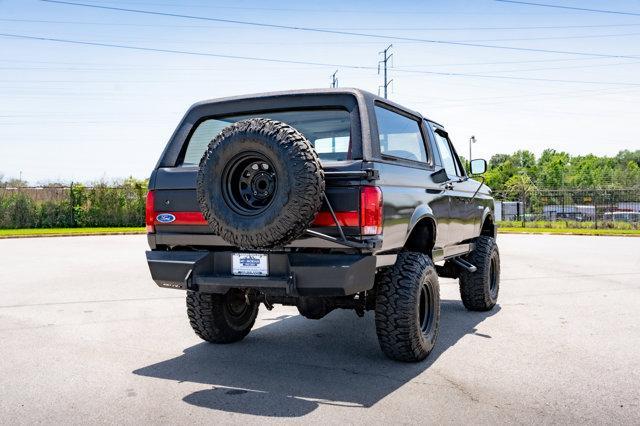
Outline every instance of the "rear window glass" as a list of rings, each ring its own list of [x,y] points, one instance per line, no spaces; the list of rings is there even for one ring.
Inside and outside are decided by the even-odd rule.
[[[251,114],[237,115],[207,119],[199,124],[188,142],[182,165],[198,165],[201,158],[209,143],[213,139],[226,127],[235,122],[251,118],[267,118],[284,122],[299,130],[311,143],[315,148],[321,160],[326,161],[338,161],[351,159],[350,114],[345,110],[307,110],[301,111],[268,112]]]
[[[427,158],[419,123],[415,120],[386,109],[376,105],[375,111],[378,128],[380,145],[380,150],[383,154],[415,161],[426,162]]]

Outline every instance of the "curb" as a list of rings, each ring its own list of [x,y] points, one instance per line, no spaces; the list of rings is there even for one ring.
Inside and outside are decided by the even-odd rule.
[[[622,233],[618,234],[612,233],[601,234],[595,233],[581,233],[559,232],[537,232],[533,231],[529,232],[525,231],[502,231],[498,230],[498,234],[507,234],[516,235],[520,234],[529,235],[551,235],[574,236],[583,236],[606,237],[640,237],[640,234],[626,234]]]
[[[57,234],[44,234],[22,235],[6,235],[0,236],[0,239],[14,239],[37,238],[60,237],[92,236],[98,236],[121,235],[142,235],[146,234],[146,231],[136,231],[126,232],[110,232],[88,233],[79,233]]]

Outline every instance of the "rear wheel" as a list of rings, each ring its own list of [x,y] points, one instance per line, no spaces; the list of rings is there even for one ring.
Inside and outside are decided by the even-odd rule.
[[[232,343],[243,339],[250,331],[255,322],[258,311],[259,304],[246,299],[245,295],[241,290],[232,289],[226,294],[208,294],[189,291],[186,300],[188,317],[191,325],[196,334],[202,339],[212,343]]]
[[[395,266],[381,269],[376,276],[377,288],[375,315],[376,328],[380,346],[385,355],[396,360],[408,362],[420,361],[426,358],[433,348],[438,337],[440,314],[440,302],[438,278],[433,264],[430,258],[423,254],[414,252],[399,253]]]
[[[465,307],[470,310],[477,311],[486,311],[492,309],[497,302],[499,290],[500,278],[500,258],[498,248],[494,238],[486,236],[477,237],[475,250],[466,256],[466,260],[476,266],[477,270],[474,273],[462,271],[459,278],[461,299]]]

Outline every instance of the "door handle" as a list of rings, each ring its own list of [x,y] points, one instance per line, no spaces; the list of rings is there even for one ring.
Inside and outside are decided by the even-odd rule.
[[[444,188],[447,190],[451,190],[455,187],[454,186],[452,182],[448,182],[444,184]]]
[[[444,190],[442,189],[427,188],[426,190],[425,188],[426,193],[433,194],[440,194],[444,192]]]

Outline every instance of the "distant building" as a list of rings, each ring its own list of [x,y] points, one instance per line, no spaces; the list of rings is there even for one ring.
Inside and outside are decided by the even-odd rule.
[[[520,201],[494,201],[495,205],[495,211],[496,221],[511,221],[520,220],[521,216],[523,213],[523,203]]]
[[[545,205],[543,208],[543,219],[550,221],[563,220],[586,221],[591,221],[595,219],[596,210],[594,205]]]

